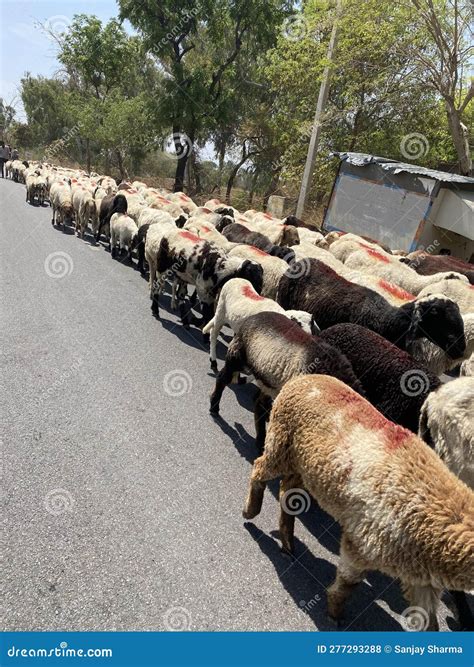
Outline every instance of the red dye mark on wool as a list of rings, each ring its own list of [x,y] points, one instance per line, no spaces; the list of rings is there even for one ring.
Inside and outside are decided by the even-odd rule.
[[[397,285],[381,279],[377,282],[383,289],[389,292],[400,299],[413,300],[415,299],[415,296],[405,290]]]
[[[247,285],[245,285],[242,289],[242,293],[245,297],[256,301],[260,301],[264,300],[264,297],[260,296],[251,286]]]
[[[262,256],[270,256],[266,252],[254,246],[250,246],[250,247],[255,254]]]
[[[326,395],[335,406],[339,406],[344,405],[346,414],[349,421],[354,424],[360,424],[363,428],[377,432],[381,431],[385,441],[385,447],[390,451],[394,451],[414,437],[413,433],[389,420],[372,406],[361,396],[347,387],[341,388],[331,389]]]
[[[384,263],[389,263],[389,259],[388,259],[383,255],[379,252],[370,247],[366,247],[366,250],[368,254],[372,257],[373,257],[379,261],[386,262]]]
[[[203,240],[200,237],[193,233],[188,231],[183,231],[179,233],[181,237],[194,242],[199,242]]]

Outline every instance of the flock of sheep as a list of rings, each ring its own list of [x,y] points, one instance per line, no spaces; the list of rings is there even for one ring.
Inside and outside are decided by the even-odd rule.
[[[428,629],[438,629],[436,612],[442,590],[450,590],[463,628],[474,628],[466,593],[474,589],[474,266],[452,257],[415,253],[405,256],[357,235],[332,232],[324,236],[291,215],[282,221],[252,209],[242,213],[213,199],[198,207],[187,195],[149,187],[140,182],[118,184],[108,176],[91,175],[51,165],[15,161],[6,165],[9,176],[25,184],[28,202],[50,200],[55,225],[75,224],[77,236],[83,237],[89,225],[96,240],[108,239],[113,258],[123,251],[137,256],[141,274],[148,272],[153,314],[159,318],[159,299],[167,281],[172,285],[172,307],[179,310],[183,326],[197,325],[210,343],[211,368],[218,374],[210,403],[211,414],[218,415],[223,390],[242,373],[253,376],[258,389],[255,404],[256,443],[261,455],[255,460],[243,516],[249,520],[259,514],[267,481],[281,476],[281,498],[292,489],[305,490],[343,527],[337,579],[328,590],[328,612],[339,620],[348,594],[370,569],[399,578],[408,604],[425,609]],[[294,513],[288,513],[281,502],[280,533],[284,549],[293,552]],[[235,332],[220,372],[217,368],[216,342],[225,323]],[[456,377],[446,383],[439,378],[444,372]]]

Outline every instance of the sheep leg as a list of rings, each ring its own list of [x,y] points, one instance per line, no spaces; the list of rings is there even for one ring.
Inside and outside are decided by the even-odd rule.
[[[343,535],[341,542],[340,559],[335,581],[327,590],[327,601],[328,613],[330,617],[336,620],[340,619],[343,613],[345,602],[354,587],[364,579],[364,574],[367,567],[358,556],[347,538]]]
[[[472,631],[474,630],[474,620],[469,604],[467,600],[466,595],[463,591],[450,591],[452,597],[457,611],[459,623],[462,629]]]
[[[229,346],[224,366],[217,375],[215,388],[211,396],[210,407],[210,414],[219,415],[220,401],[225,387],[231,383],[233,374],[243,369],[245,365],[245,358],[244,349],[241,343],[235,343],[235,338],[230,346]]]
[[[272,399],[266,395],[261,391],[259,391],[256,397],[254,407],[254,420],[256,432],[256,446],[260,454],[263,452],[265,442],[266,430],[266,422],[268,421],[272,405]]]
[[[421,586],[415,585],[408,585],[402,588],[405,596],[409,603],[410,607],[417,607],[420,611],[420,615],[423,611],[426,616],[426,627],[418,627],[418,618],[417,621],[417,630],[438,631],[439,627],[437,616],[437,611],[441,590],[437,589],[430,585]],[[425,619],[420,616],[421,622]]]
[[[266,483],[284,473],[284,460],[279,456],[275,456],[270,446],[270,451],[265,451],[265,453],[254,461],[249,488],[243,511],[243,517],[248,520],[252,519],[260,513],[262,505]]]
[[[294,539],[295,513],[290,514],[285,510],[285,506],[284,497],[287,492],[293,489],[301,489],[302,481],[299,475],[284,476],[280,483],[279,495],[280,509],[279,531],[282,544],[282,550],[293,556],[294,550]]]

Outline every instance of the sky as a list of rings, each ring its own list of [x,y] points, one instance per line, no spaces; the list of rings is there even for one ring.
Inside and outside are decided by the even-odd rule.
[[[69,24],[76,13],[94,14],[105,21],[118,14],[117,3],[113,0],[0,0],[0,96],[8,103],[13,102],[18,111],[17,120],[25,120],[18,92],[19,82],[26,72],[36,75],[52,76],[58,71],[59,65],[55,57],[55,46],[53,41],[38,27],[38,23],[46,24],[56,31],[60,31]]]

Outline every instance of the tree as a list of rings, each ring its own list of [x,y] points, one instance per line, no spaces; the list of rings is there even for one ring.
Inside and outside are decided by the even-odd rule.
[[[162,117],[171,129],[178,159],[175,178],[175,190],[182,190],[189,152],[182,150],[183,137],[192,144],[199,139],[206,140],[211,133],[224,126],[231,116],[236,67],[243,52],[250,58],[274,43],[277,29],[291,3],[286,0],[161,0],[144,0],[138,3],[133,0],[119,0],[121,18],[128,18],[132,24],[143,36],[147,47],[157,58],[166,75],[164,97],[155,100],[162,113]]]
[[[469,62],[474,53],[471,40],[472,0],[409,0],[415,11],[412,16],[412,21],[418,29],[418,39],[412,43],[410,51],[417,66],[417,73],[421,80],[444,100],[450,131],[459,161],[459,172],[464,175],[470,175],[472,171],[472,159],[469,146],[469,126],[463,123],[463,116],[474,97],[474,81],[467,82],[463,75],[465,71],[469,71]]]

